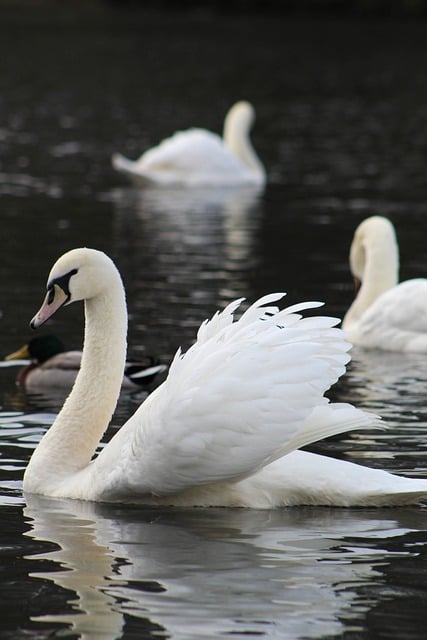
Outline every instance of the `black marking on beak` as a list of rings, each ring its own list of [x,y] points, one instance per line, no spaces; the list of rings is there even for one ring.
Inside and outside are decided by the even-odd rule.
[[[53,303],[55,296],[54,286],[53,285],[49,288],[48,289],[48,295],[47,302],[49,305]]]
[[[78,269],[75,268],[71,270],[66,274],[60,277],[54,279],[49,282],[47,286],[48,296],[47,303],[51,305],[54,300],[55,296],[54,287],[56,285],[60,287],[63,291],[68,301],[71,295],[69,285],[71,277],[77,273]]]

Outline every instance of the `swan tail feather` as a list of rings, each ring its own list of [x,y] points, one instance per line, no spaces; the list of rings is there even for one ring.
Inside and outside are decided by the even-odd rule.
[[[112,156],[112,165],[117,171],[126,175],[137,185],[149,185],[155,182],[148,172],[144,171],[144,168],[139,165],[138,163],[131,160],[119,153],[114,153]]]
[[[119,153],[114,153],[111,159],[113,168],[119,171],[127,173],[127,172],[131,172],[133,168],[134,162],[130,160],[121,154]]]
[[[261,502],[257,505],[261,508],[282,506],[315,505],[342,507],[384,507],[414,504],[427,500],[427,479],[422,479],[399,476],[382,469],[368,467],[347,460],[343,460],[303,450],[296,450],[264,467],[256,474],[241,481],[237,486],[241,502],[254,495],[254,490],[262,486],[263,492],[258,492]]]
[[[288,443],[289,451],[295,450],[315,442],[344,433],[360,429],[371,429],[386,428],[386,425],[378,415],[358,409],[351,405],[346,403],[334,403],[316,406],[304,423],[302,427]]]

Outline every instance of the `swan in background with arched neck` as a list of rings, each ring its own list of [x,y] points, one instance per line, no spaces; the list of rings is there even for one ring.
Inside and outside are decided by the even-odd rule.
[[[427,279],[421,278],[411,279],[398,284],[399,270],[399,250],[394,227],[390,220],[381,216],[373,216],[364,220],[356,229],[350,251],[350,269],[360,288],[354,301],[344,317],[343,327],[352,343],[368,348],[376,348],[392,351],[427,351]]]
[[[232,106],[225,118],[223,137],[202,128],[192,128],[185,131],[179,131],[156,146],[144,152],[138,160],[132,161],[117,152],[112,158],[113,167],[126,175],[138,184],[165,186],[169,185],[196,186],[233,186],[252,185],[262,187],[266,181],[265,170],[251,143],[249,134],[255,119],[255,110],[249,102],[241,101]]]
[[[427,480],[410,479],[297,449],[311,442],[352,429],[375,426],[376,418],[350,405],[329,403],[324,394],[345,370],[350,346],[335,319],[324,316],[303,318],[299,312],[320,303],[304,303],[280,310],[272,305],[284,295],[275,293],[260,299],[236,321],[233,316],[241,301],[237,299],[200,326],[195,344],[183,355],[178,350],[165,382],[155,390],[93,460],[93,456],[115,408],[120,389],[126,357],[127,314],[123,284],[114,263],[103,253],[92,249],[75,249],[63,255],[54,265],[49,276],[45,301],[31,323],[37,329],[62,306],[84,299],[85,311],[85,336],[81,368],[73,388],[57,418],[34,451],[24,475],[23,491],[54,497],[167,506],[213,506],[267,508],[305,504],[319,504],[343,506],[380,505],[414,502],[427,495]]]

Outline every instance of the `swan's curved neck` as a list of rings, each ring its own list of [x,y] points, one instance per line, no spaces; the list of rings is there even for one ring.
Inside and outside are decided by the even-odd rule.
[[[81,367],[72,390],[56,419],[37,447],[28,465],[24,478],[24,490],[40,493],[49,493],[48,482],[58,487],[58,480],[86,467],[90,461],[115,409],[122,381],[126,355],[127,314],[124,290],[118,273],[116,278],[103,293],[85,301],[85,339]]]
[[[265,170],[254,149],[251,143],[249,135],[249,123],[233,116],[225,119],[223,135],[224,144],[235,157],[250,171],[259,176],[265,177]]]
[[[380,295],[397,284],[399,275],[399,258],[397,245],[388,241],[383,241],[364,245],[363,249],[365,258],[363,273],[360,289],[354,301],[346,313],[343,323],[343,328],[349,328],[351,324],[357,322],[360,318],[375,301]]]

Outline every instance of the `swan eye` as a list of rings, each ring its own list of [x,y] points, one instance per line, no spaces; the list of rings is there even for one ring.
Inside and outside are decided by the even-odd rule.
[[[50,282],[49,282],[47,287],[48,293],[48,297],[47,301],[49,305],[52,303],[55,297],[55,287],[57,286],[61,288],[68,300],[70,297],[70,290],[69,285],[71,277],[77,273],[79,269],[75,268],[70,271],[64,275],[56,278]]]

